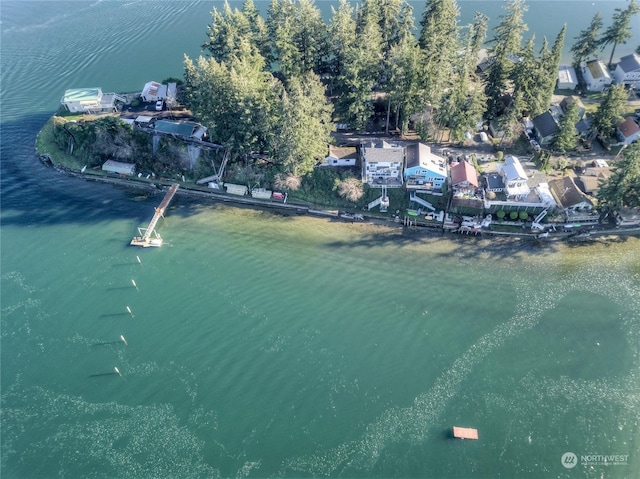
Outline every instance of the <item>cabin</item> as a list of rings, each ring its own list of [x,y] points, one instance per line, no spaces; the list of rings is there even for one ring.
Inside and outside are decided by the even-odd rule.
[[[406,163],[403,175],[407,189],[422,190],[441,190],[447,179],[447,168],[445,159],[437,155],[432,153],[430,147],[422,143],[414,143],[406,147]]]
[[[535,117],[532,121],[534,134],[538,142],[542,146],[549,145],[553,140],[555,136],[559,131],[559,126],[553,114],[549,110]]]
[[[102,170],[108,173],[115,173],[115,174],[131,176],[135,174],[135,164],[120,162],[112,160],[107,160],[101,167]]]
[[[60,103],[71,113],[99,113],[116,111],[115,100],[123,101],[127,100],[114,93],[104,94],[99,86],[91,88],[84,88],[66,89]]]
[[[619,139],[625,144],[629,144],[637,140],[640,135],[640,126],[636,123],[632,117],[628,117],[617,125],[616,132]]]
[[[499,174],[504,178],[505,191],[509,199],[524,199],[529,195],[530,189],[527,183],[528,178],[524,170],[517,157],[513,156],[506,157],[503,165],[499,165],[500,169]]]
[[[473,194],[479,185],[477,176],[477,172],[474,166],[465,160],[451,166],[450,171],[451,181],[454,192],[454,194]]]
[[[613,80],[606,66],[602,61],[596,59],[582,63],[582,70],[583,78],[585,82],[587,90],[594,92],[602,92],[606,87],[610,86]]]
[[[385,185],[388,187],[399,187],[403,185],[402,169],[404,164],[405,152],[405,148],[396,144],[392,144],[385,141],[373,141],[361,144],[360,152],[362,164],[362,182],[374,187],[381,187]]]
[[[330,145],[329,148],[329,154],[319,166],[326,167],[332,166],[335,167],[352,167],[356,165],[357,155],[357,151],[355,147],[341,147]]]
[[[141,97],[144,102],[155,102],[159,100],[165,100],[167,97],[168,89],[168,85],[163,85],[157,82],[153,81],[148,81],[145,85],[141,93]]]
[[[640,56],[637,52],[632,54],[622,57],[616,67],[613,73],[613,76],[617,84],[621,84],[633,86],[640,86]]]
[[[617,226],[640,226],[640,209],[632,208],[622,207],[615,212],[614,217],[616,221]]]
[[[557,82],[557,89],[563,89],[574,90],[578,84],[578,80],[576,72],[573,66],[563,66],[565,65],[559,67]]]

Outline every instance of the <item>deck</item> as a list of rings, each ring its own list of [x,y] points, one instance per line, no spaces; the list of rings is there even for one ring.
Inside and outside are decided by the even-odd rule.
[[[165,195],[159,206],[155,209],[155,213],[152,219],[146,229],[140,228],[139,229],[140,236],[136,236],[131,240],[130,245],[146,247],[158,247],[162,245],[162,239],[159,234],[155,231],[155,227],[160,218],[164,215],[165,210],[171,201],[179,187],[179,184],[174,184],[169,189]],[[155,237],[151,237],[153,233]]]

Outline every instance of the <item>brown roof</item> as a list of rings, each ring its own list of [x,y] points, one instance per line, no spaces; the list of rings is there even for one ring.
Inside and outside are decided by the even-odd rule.
[[[474,167],[470,163],[466,161],[462,161],[451,167],[451,172],[452,184],[456,185],[466,181],[472,185],[478,187],[477,173]]]
[[[627,138],[639,131],[640,131],[640,127],[630,116],[622,122],[617,125],[619,130],[623,134],[625,138]]]
[[[331,157],[342,159],[357,159],[357,152],[355,147],[342,147],[331,145],[329,147],[329,153]]]
[[[591,200],[582,193],[575,183],[572,177],[568,176],[564,176],[563,178],[549,181],[549,188],[557,203],[564,208],[569,208],[586,201],[592,204]]]

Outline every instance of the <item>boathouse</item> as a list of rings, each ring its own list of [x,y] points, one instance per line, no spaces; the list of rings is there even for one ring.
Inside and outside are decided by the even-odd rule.
[[[127,175],[135,175],[135,164],[120,162],[112,160],[107,160],[102,166],[102,170],[109,173],[113,173]]]

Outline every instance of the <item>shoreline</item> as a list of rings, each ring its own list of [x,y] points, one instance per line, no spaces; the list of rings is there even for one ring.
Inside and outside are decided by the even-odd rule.
[[[444,228],[436,226],[408,225],[394,218],[384,218],[368,214],[361,220],[341,216],[340,211],[320,209],[316,205],[276,202],[197,189],[181,183],[177,195],[201,199],[213,202],[225,203],[236,206],[285,213],[337,220],[346,223],[360,223],[410,231],[432,238],[440,236],[449,240],[466,237],[466,242],[472,238],[490,240],[500,244],[504,240],[510,242],[529,242],[539,244],[563,242],[577,244],[585,243],[590,244],[595,242],[608,243],[608,238],[614,239],[626,236],[640,237],[640,227],[625,228],[617,227],[606,228],[602,224],[598,230],[591,230],[587,236],[581,236],[568,232],[550,232],[547,237],[541,238],[538,233],[483,231],[478,235],[447,232]],[[175,182],[160,180],[154,182],[132,178],[113,177],[81,172],[65,166],[47,162],[45,154],[39,154],[42,164],[74,178],[145,190],[158,191],[163,190]]]

